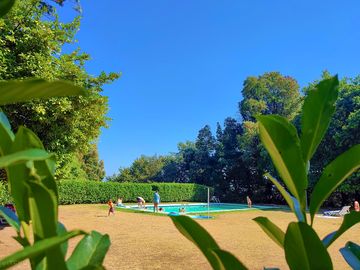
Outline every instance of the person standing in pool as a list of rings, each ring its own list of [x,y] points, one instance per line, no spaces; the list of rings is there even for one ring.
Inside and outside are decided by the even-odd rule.
[[[159,191],[155,191],[153,200],[154,206],[154,212],[158,212],[159,211],[158,206],[160,202],[160,196],[158,192]]]

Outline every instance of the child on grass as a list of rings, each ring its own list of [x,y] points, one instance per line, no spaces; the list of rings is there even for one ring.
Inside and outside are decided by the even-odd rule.
[[[111,199],[108,201],[109,211],[108,212],[108,216],[112,213],[114,216],[114,204]]]

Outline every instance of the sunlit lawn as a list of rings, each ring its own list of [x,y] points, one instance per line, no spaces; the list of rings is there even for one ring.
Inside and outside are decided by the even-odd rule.
[[[114,216],[107,217],[107,208],[99,205],[73,205],[73,206],[60,206],[60,218],[69,229],[80,228],[90,231],[94,229],[110,235],[112,244],[104,265],[109,269],[209,269],[211,268],[199,250],[179,233],[169,218],[163,215],[145,214],[127,210],[123,211],[116,211]],[[232,252],[251,269],[262,269],[264,266],[287,268],[282,249],[266,236],[252,219],[258,216],[266,216],[284,230],[289,222],[294,221],[294,214],[283,211],[266,211],[257,210],[253,211],[244,211],[219,214],[212,220],[199,220],[198,222],[210,232],[222,248]],[[338,251],[348,240],[360,243],[360,224],[358,224],[336,241],[329,249],[336,269],[349,269]],[[6,227],[0,231],[0,256],[2,257],[19,248],[18,244],[10,237],[14,235],[10,227]],[[322,237],[338,228],[343,218],[334,219],[316,218],[315,223],[315,228]],[[25,263],[13,269],[23,269],[27,267]],[[70,242],[70,248],[74,247],[76,240]]]

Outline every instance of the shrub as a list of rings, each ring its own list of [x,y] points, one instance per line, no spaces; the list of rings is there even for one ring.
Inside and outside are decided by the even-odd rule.
[[[58,182],[59,196],[59,204],[85,204],[106,203],[110,198],[114,200],[118,197],[122,197],[124,202],[136,202],[136,197],[140,196],[144,198],[147,202],[151,202],[153,197],[153,191],[158,190],[160,194],[162,202],[195,201],[207,201],[207,187],[202,185],[194,184],[168,183],[126,183],[102,182],[75,180],[63,180]],[[0,181],[0,205],[13,202],[8,189],[8,185]],[[213,195],[213,189],[210,187],[210,194]]]
[[[191,201],[207,201],[207,187],[202,185],[194,184],[166,183],[125,183],[103,182],[72,180],[63,180],[58,183],[59,193],[59,204],[75,204],[98,203],[106,203],[110,198],[114,200],[118,197],[122,197],[124,202],[136,202],[136,197],[141,196],[147,201],[152,201],[154,190],[158,190],[161,196],[161,201],[164,202]]]
[[[10,194],[8,190],[8,187],[6,183],[0,181],[0,205],[4,205],[8,203],[12,203],[12,200]]]

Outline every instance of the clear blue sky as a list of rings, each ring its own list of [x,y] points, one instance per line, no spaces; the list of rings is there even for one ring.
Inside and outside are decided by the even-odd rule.
[[[215,131],[216,122],[221,122],[228,116],[239,118],[237,104],[240,100],[243,81],[248,76],[261,74],[268,71],[277,71],[296,78],[301,86],[318,78],[324,68],[341,76],[354,76],[360,74],[360,4],[359,0],[341,1],[234,0],[230,1],[198,0],[173,1],[165,0],[116,0],[96,1],[82,0],[83,14],[81,29],[77,36],[79,46],[93,57],[87,65],[88,72],[95,75],[102,71],[120,71],[124,74],[118,81],[105,87],[104,95],[109,97],[111,123],[109,129],[103,130],[99,142],[100,158],[104,160],[107,176],[116,172],[120,166],[128,166],[140,155],[165,154],[176,151],[178,142],[195,139],[199,129],[209,123]],[[61,10],[64,19],[73,14],[67,7]]]

